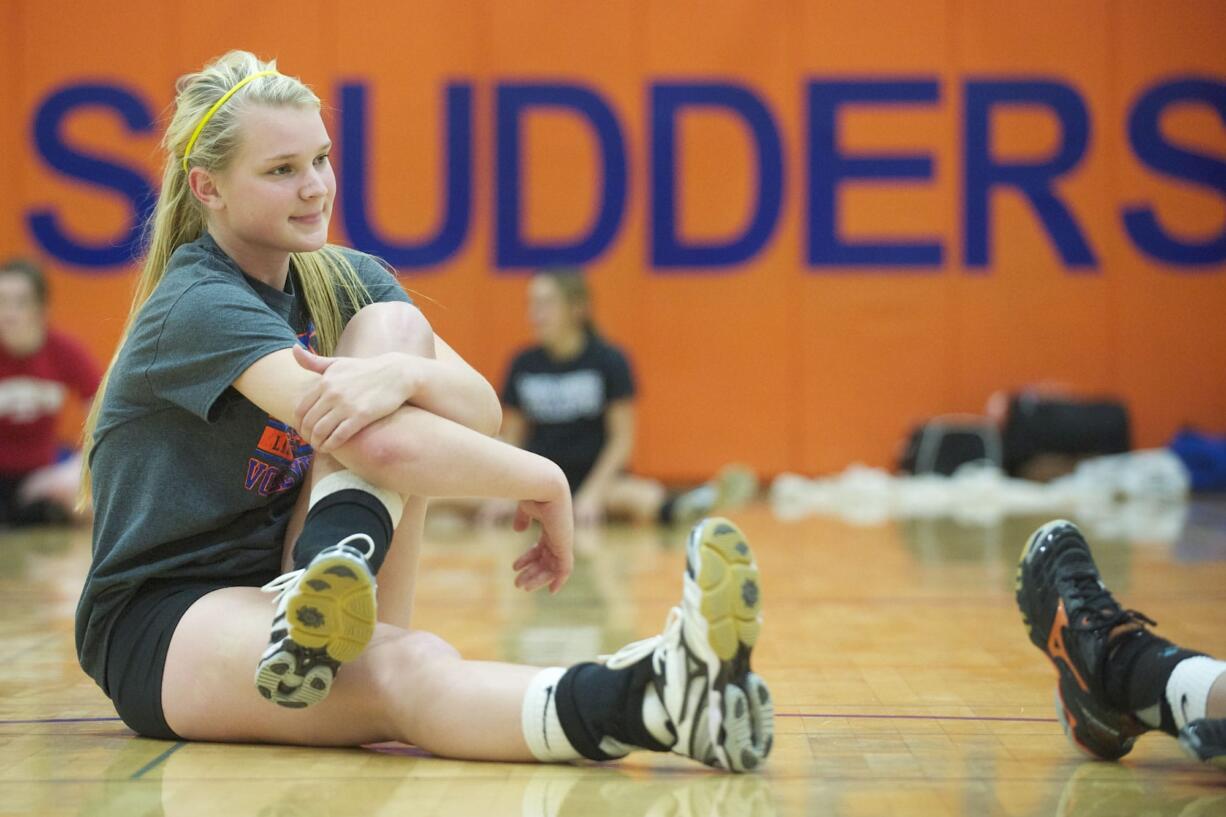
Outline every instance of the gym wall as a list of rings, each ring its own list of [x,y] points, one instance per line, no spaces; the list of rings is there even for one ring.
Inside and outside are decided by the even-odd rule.
[[[996,2],[892,0],[864,2],[423,0],[335,3],[8,0],[0,4],[0,187],[5,191],[0,254],[33,254],[52,269],[53,319],[109,359],[128,309],[142,214],[160,174],[158,144],[176,77],[232,47],[253,50],[310,83],[325,100],[339,179],[333,237],[391,260],[439,332],[499,385],[509,357],[529,336],[523,308],[526,274],[540,264],[578,263],[590,270],[598,323],[634,360],[641,392],[639,470],[668,479],[697,479],[730,459],[748,462],[764,472],[829,472],[853,462],[890,463],[910,423],[941,412],[981,412],[990,393],[1045,380],[1124,398],[1133,412],[1135,444],[1160,445],[1184,423],[1226,433],[1226,10],[1220,2]]]

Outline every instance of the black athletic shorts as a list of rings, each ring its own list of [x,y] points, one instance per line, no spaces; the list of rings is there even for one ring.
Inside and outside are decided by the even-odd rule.
[[[166,722],[162,705],[162,681],[170,642],[178,623],[192,604],[212,591],[226,587],[243,586],[259,587],[275,578],[276,574],[261,573],[250,576],[229,580],[166,579],[148,580],[142,585],[117,618],[111,632],[106,664],[105,686],[118,714],[125,724],[141,736],[167,740],[180,740]]]

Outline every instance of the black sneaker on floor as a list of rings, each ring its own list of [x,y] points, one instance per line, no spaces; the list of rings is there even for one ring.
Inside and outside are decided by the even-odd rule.
[[[1217,766],[1226,772],[1226,719],[1205,719],[1193,720],[1180,730],[1178,739],[1185,752],[1194,759]]]
[[[1024,548],[1018,568],[1016,599],[1032,642],[1050,658],[1059,674],[1056,696],[1057,713],[1067,737],[1080,749],[1094,758],[1110,760],[1121,758],[1131,750],[1137,736],[1149,729],[1134,716],[1108,704],[1103,678],[1112,630],[1125,624],[1154,624],[1138,612],[1122,609],[1102,582],[1085,539],[1076,526],[1066,520],[1055,520],[1036,530]]]

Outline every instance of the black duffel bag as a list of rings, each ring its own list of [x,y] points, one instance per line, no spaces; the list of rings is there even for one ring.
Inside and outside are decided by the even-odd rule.
[[[1127,409],[1121,402],[1107,399],[1089,400],[1021,393],[1011,397],[1002,433],[1006,472],[1016,476],[1035,458],[1044,455],[1056,455],[1075,458],[1124,453],[1131,449],[1130,423]]]

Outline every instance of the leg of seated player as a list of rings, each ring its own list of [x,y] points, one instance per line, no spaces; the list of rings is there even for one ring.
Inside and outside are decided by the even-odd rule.
[[[613,478],[605,494],[605,511],[607,516],[627,518],[638,524],[650,524],[656,522],[667,497],[666,489],[657,481],[627,474],[623,474]]]
[[[435,358],[434,331],[417,308],[401,303],[382,303],[368,306],[359,311],[347,324],[335,351],[336,357],[369,357],[388,352],[406,352],[430,358]],[[425,512],[425,499],[404,496],[403,519],[399,520],[378,571],[378,619],[407,628]],[[324,477],[345,469],[334,457],[317,453],[309,482],[303,489],[306,494]],[[293,559],[293,567],[303,567],[302,558]],[[324,546],[331,543],[323,539]]]
[[[408,628],[425,512],[425,500],[371,485],[330,455],[317,451],[303,485],[286,539],[285,567],[266,649],[255,666],[256,686],[267,699],[287,707],[310,706],[326,697],[341,664],[356,657],[373,634],[375,619]],[[416,308],[402,303],[381,303],[364,307],[347,324],[335,351],[336,357],[368,357],[396,350],[434,358],[434,331]]]
[[[244,671],[258,656],[267,632],[267,598],[253,588],[227,588],[205,595],[189,608],[173,632],[162,680],[162,710],[169,727],[182,739],[324,745],[355,745],[386,740],[407,741],[440,755],[468,759],[566,761],[584,757],[600,761],[620,757],[637,748],[676,752],[714,766],[742,771],[756,768],[770,751],[773,710],[765,684],[749,668],[749,656],[758,634],[760,606],[756,564],[741,532],[725,520],[714,519],[696,527],[687,547],[686,591],[662,635],[626,647],[605,664],[581,664],[566,670],[466,661],[436,636],[379,623],[367,648],[336,678],[331,695],[307,710],[270,706],[251,690]]]
[[[1184,741],[1221,741],[1220,750],[1226,754],[1226,735],[1219,725],[1206,730],[1205,724],[1226,717],[1226,663],[1167,642],[1147,628],[1155,623],[1141,613],[1123,608],[1104,586],[1085,540],[1075,525],[1059,519],[1040,528],[1026,544],[1019,567],[1017,599],[1032,642],[1049,656],[1058,671],[1059,716],[1067,735],[1082,750],[1095,757],[1114,760],[1129,753],[1138,735],[1155,728]],[[1215,749],[1210,745],[1194,753],[1203,760]]]

